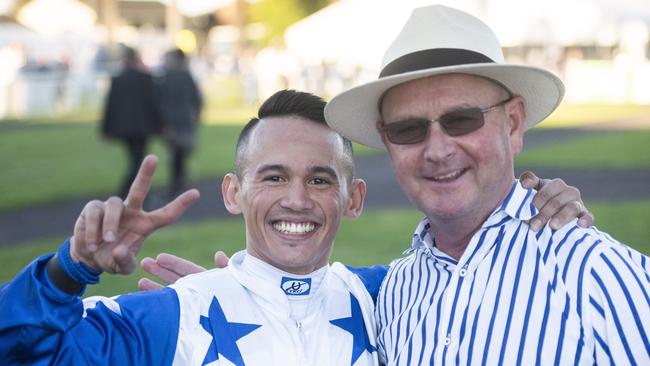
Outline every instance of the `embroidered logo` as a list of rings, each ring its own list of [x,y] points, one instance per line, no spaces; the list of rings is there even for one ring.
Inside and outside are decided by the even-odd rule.
[[[289,295],[298,296],[308,295],[310,291],[311,287],[311,278],[297,279],[286,277],[282,277],[281,282],[281,287],[285,294]]]

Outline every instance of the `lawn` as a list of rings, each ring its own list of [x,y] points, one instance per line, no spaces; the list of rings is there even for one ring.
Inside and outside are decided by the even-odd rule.
[[[521,154],[516,157],[516,163],[528,166],[550,166],[560,168],[599,169],[650,169],[650,129],[638,130],[619,131],[580,138],[575,140],[552,143],[539,147],[524,150]],[[536,133],[535,129],[529,133]]]
[[[354,265],[361,266],[381,263],[386,265],[392,259],[400,256],[403,250],[410,245],[411,232],[421,217],[420,213],[413,210],[382,210],[366,212],[358,220],[344,220],[336,242],[333,259]],[[139,257],[152,256],[163,251],[183,256],[207,267],[212,267],[212,257],[215,250],[219,249],[229,253],[242,249],[244,240],[242,220],[236,218],[231,219],[209,220],[164,228],[150,237]],[[650,211],[650,201],[611,204],[587,203],[591,211],[595,213],[597,227],[611,234],[622,242],[626,242],[646,254],[650,254],[650,245],[647,239],[650,235],[650,228],[647,224],[647,216]],[[0,283],[7,281],[34,258],[43,253],[55,250],[61,238],[55,238],[39,243],[26,243],[9,248],[0,248]],[[89,289],[88,294],[100,294],[111,295],[133,291],[138,278],[143,275],[140,269],[130,276],[103,276],[101,284]]]
[[[562,104],[547,118],[540,124],[540,127],[562,128],[569,127],[577,127],[596,123],[636,119],[644,117],[650,118],[650,106],[646,105],[621,105],[599,104],[578,104],[576,105]]]
[[[73,124],[31,124],[26,126],[0,125],[0,189],[3,193],[0,203],[0,211],[41,203],[64,200],[75,197],[104,197],[115,191],[126,168],[126,154],[118,144],[109,142],[104,143],[99,140],[96,131],[96,126],[87,123]],[[200,142],[190,165],[192,177],[216,176],[230,169],[234,154],[234,142],[239,131],[239,126],[202,126],[200,133]],[[155,143],[150,150],[160,157],[161,172],[156,175],[154,185],[160,185],[167,181],[167,171],[168,158],[164,147],[159,143]]]

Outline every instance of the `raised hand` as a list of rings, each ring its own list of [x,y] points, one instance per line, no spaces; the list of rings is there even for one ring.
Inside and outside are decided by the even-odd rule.
[[[185,259],[166,253],[161,253],[154,259],[147,257],[140,262],[143,270],[154,276],[158,277],[164,284],[173,284],[179,279],[185,276],[207,270],[205,268]],[[143,278],[138,281],[138,288],[142,290],[153,290],[162,288],[163,286],[146,278]],[[214,260],[216,268],[225,268],[228,264],[229,258],[223,252],[219,251],[214,254]]]
[[[129,274],[136,268],[136,257],[146,237],[154,231],[175,221],[184,213],[187,208],[199,198],[199,193],[197,189],[188,190],[163,207],[150,212],[144,211],[143,204],[151,186],[151,180],[156,168],[158,161],[154,155],[150,155],[145,158],[125,200],[116,197],[112,197],[105,201],[91,201],[85,206],[77,220],[74,229],[74,234],[70,242],[70,253],[73,260],[81,262],[93,269],[110,273]]]
[[[534,206],[538,208],[539,212],[530,222],[530,226],[534,231],[538,231],[550,220],[550,228],[557,229],[576,218],[578,218],[578,225],[582,227],[587,228],[593,224],[594,218],[593,214],[588,211],[581,199],[580,191],[576,188],[568,185],[561,179],[541,179],[531,172],[527,171],[520,176],[520,180],[524,188],[539,190],[533,199]]]

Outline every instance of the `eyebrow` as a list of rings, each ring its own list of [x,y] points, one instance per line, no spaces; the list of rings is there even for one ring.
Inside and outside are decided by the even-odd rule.
[[[279,164],[267,164],[259,167],[256,171],[256,175],[264,174],[265,173],[271,171],[275,171],[286,172],[287,168],[283,165]]]
[[[330,178],[337,179],[339,178],[339,176],[334,169],[328,166],[315,166],[311,168],[310,167],[309,171],[311,175],[316,174],[325,174],[330,176]]]
[[[309,175],[320,174],[325,174],[329,176],[334,179],[338,179],[339,176],[336,172],[336,170],[328,166],[314,166],[309,168]],[[259,167],[256,171],[256,175],[261,175],[268,172],[273,171],[286,173],[290,170],[284,165],[280,164],[267,164]]]

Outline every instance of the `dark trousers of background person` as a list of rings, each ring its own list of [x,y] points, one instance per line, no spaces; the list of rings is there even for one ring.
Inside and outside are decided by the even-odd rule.
[[[170,150],[172,159],[171,164],[171,184],[169,188],[169,193],[170,197],[174,197],[183,191],[186,187],[186,175],[187,173],[186,162],[190,152],[187,148],[171,145]]]
[[[136,138],[124,138],[123,141],[127,148],[128,160],[128,166],[126,175],[125,175],[121,184],[119,197],[125,199],[128,194],[130,187],[138,172],[141,163],[144,158],[147,143],[147,139],[143,137],[138,137]]]

